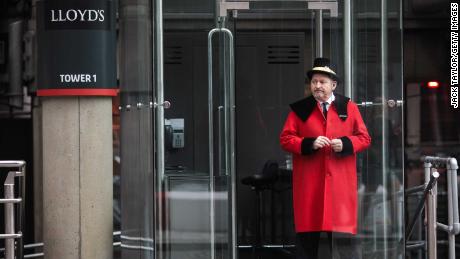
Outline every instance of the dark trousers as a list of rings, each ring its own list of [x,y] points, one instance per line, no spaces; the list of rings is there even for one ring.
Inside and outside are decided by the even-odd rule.
[[[360,244],[356,237],[350,234],[326,232],[327,234],[328,244],[327,246],[329,250],[331,255],[330,259],[361,259],[361,249]],[[318,258],[318,250],[320,243],[320,236],[321,232],[306,232],[302,233],[297,233],[296,238],[296,259],[328,259],[330,258]]]

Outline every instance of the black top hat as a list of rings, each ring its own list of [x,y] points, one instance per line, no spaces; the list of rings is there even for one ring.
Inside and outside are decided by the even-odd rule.
[[[319,57],[314,60],[314,64],[312,69],[307,72],[307,76],[311,81],[311,79],[315,73],[319,73],[328,75],[332,80],[336,81],[340,80],[339,79],[336,73],[332,68],[331,70],[331,63],[329,59],[327,58]]]

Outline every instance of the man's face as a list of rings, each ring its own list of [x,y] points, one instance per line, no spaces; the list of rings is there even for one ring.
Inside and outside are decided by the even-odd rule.
[[[313,76],[310,82],[310,87],[312,94],[317,101],[323,102],[327,101],[330,97],[333,91],[335,90],[337,82],[333,80],[328,76],[323,74],[317,73],[312,75]]]

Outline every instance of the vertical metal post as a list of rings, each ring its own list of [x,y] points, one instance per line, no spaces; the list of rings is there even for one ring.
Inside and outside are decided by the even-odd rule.
[[[381,123],[382,131],[382,149],[381,147],[382,155],[382,176],[383,174],[382,184],[384,188],[388,188],[387,180],[388,170],[388,153],[388,125],[388,108],[386,102],[388,98],[387,79],[387,11],[387,0],[381,0],[381,8],[380,23],[381,33],[380,37],[381,47],[381,87],[382,109]],[[383,232],[384,238],[383,242],[384,258],[388,258],[388,241],[389,233],[387,224],[383,224]],[[388,215],[387,208],[387,201],[386,197],[382,197],[383,199],[383,215]]]
[[[15,234],[15,230],[14,207],[14,203],[8,202],[10,203],[5,203],[4,215],[5,219],[5,234]],[[6,199],[14,199],[14,182],[15,172],[10,172],[7,177],[4,184],[4,195]],[[15,259],[15,238],[5,238],[5,259]]]
[[[448,208],[448,225],[449,227],[453,226],[453,212],[454,214],[453,205],[453,196],[457,196],[456,194],[452,195],[452,174],[450,169],[448,169],[447,174],[447,182]],[[451,256],[455,253],[455,234],[451,232],[448,232],[449,252],[449,258],[455,258]],[[456,180],[458,179],[454,178],[456,182]]]
[[[230,74],[232,69],[229,63],[231,63],[232,48],[230,47],[233,43],[233,36],[231,32],[227,32],[228,29],[222,28],[223,35],[222,39],[226,39],[226,34],[228,34],[229,39],[229,47],[227,47],[227,42],[228,41],[224,40],[222,45],[223,49],[221,57],[220,62],[223,63],[222,68],[224,68],[222,72],[223,83],[224,89],[223,88],[224,98],[224,105],[225,109],[224,116],[224,141],[225,145],[224,148],[225,152],[224,154],[225,159],[224,163],[225,167],[225,175],[228,176],[230,175],[230,161],[231,163],[230,155],[231,151],[230,150],[230,113],[231,109],[230,104],[230,86],[232,78]],[[225,17],[223,20],[226,21]]]
[[[26,168],[25,163],[19,168],[20,170],[20,175],[15,175],[17,176],[21,176],[21,177],[18,183],[18,189],[21,195],[22,202],[19,205],[17,216],[17,223],[18,229],[20,234],[23,234],[24,230],[25,230],[24,225],[25,227],[25,214],[26,192]],[[17,258],[19,259],[23,259],[24,257],[24,237],[23,235],[17,240],[18,251],[17,252]]]
[[[164,225],[163,218],[164,211],[163,204],[163,185],[165,169],[164,150],[164,104],[164,91],[164,70],[163,33],[163,0],[156,0],[152,3],[156,3],[153,14],[156,19],[152,19],[153,25],[152,27],[155,28],[156,34],[155,41],[152,42],[154,46],[152,46],[154,50],[155,48],[156,60],[154,60],[156,76],[156,100],[159,105],[156,108],[156,159],[157,169],[155,181],[156,195],[154,206],[155,208],[155,236],[156,241],[155,258],[163,258],[163,251],[162,247],[166,244],[166,240],[164,240],[163,225]]]
[[[208,110],[209,150],[210,202],[211,245],[211,258],[215,258],[215,218],[214,193],[215,189],[214,178],[214,150],[213,103],[213,79],[212,75],[213,71],[212,42],[213,34],[217,32],[222,32],[228,36],[229,44],[228,84],[225,84],[224,123],[225,137],[225,143],[229,145],[225,149],[225,171],[226,175],[230,174],[230,178],[231,182],[230,186],[231,212],[231,242],[230,246],[232,258],[236,258],[237,253],[236,248],[236,201],[235,146],[235,118],[234,73],[234,40],[232,32],[225,28],[213,28],[208,34]]]
[[[345,95],[354,100],[353,90],[352,65],[352,43],[351,45],[352,39],[352,19],[351,0],[344,0],[344,31],[344,91]]]
[[[316,46],[316,57],[322,57],[323,55],[323,18],[322,11],[323,10],[319,9],[315,11],[315,26]]]
[[[432,164],[429,162],[425,162],[424,165],[424,169],[425,181],[424,181],[426,185],[428,183],[430,179],[431,169]]]
[[[432,164],[429,162],[424,162],[424,169],[425,180],[424,182],[426,187],[430,179],[431,169]],[[429,209],[429,203],[428,201],[430,196],[430,192],[425,199],[425,219],[428,219]],[[425,231],[426,237],[428,234],[428,224],[426,224],[425,227]],[[426,242],[426,245],[425,254],[429,248],[428,246],[428,242]],[[425,256],[427,258],[428,258],[426,254]]]
[[[428,194],[427,203],[427,219],[426,217],[427,223],[427,247],[428,257],[426,258],[433,259],[437,259],[437,239],[436,230],[437,220],[436,213],[437,205],[436,207],[437,201],[437,184],[435,184]]]
[[[448,188],[448,196],[449,208],[448,206],[449,213],[448,220],[448,224],[452,231],[448,232],[449,244],[449,259],[455,259],[456,255],[455,246],[455,235],[460,232],[459,214],[458,207],[458,195],[457,176],[458,164],[456,158],[449,158],[447,164],[447,170],[448,182],[447,180]]]
[[[213,52],[212,44],[213,34],[221,29],[215,28],[208,33],[208,128],[209,162],[209,172],[210,206],[210,227],[211,259],[215,258],[215,230],[214,199],[214,148],[213,109],[213,63],[212,50]]]
[[[231,190],[230,188],[231,196],[231,236],[231,240],[232,258],[236,259],[237,255],[237,220],[236,193],[236,153],[235,149],[236,143],[235,135],[236,119],[235,111],[236,107],[235,100],[235,66],[234,61],[235,57],[234,52],[234,39],[232,34],[230,30],[226,30],[229,37],[229,43],[230,41],[229,50],[229,71],[230,76],[229,85],[229,97],[230,101],[229,105],[230,115],[230,122],[229,127],[230,141],[229,145],[230,145],[230,168]]]

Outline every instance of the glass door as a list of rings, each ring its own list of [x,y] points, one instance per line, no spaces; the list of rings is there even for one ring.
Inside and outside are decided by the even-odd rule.
[[[289,111],[289,105],[309,94],[309,82],[305,80],[305,72],[311,69],[314,58],[322,56],[331,59],[340,78],[336,93],[350,97],[358,106],[373,141],[369,149],[357,155],[357,172],[355,184],[357,235],[347,235],[339,231],[320,234],[319,258],[404,258],[403,138],[402,95],[402,44],[401,7],[399,1],[324,1],[320,3],[313,1],[265,1],[250,1],[248,9],[233,10],[228,13],[227,25],[234,33],[235,40],[236,138],[237,203],[238,243],[239,258],[262,257],[275,254],[280,258],[286,258],[295,253],[296,234],[294,230],[291,187],[290,154],[283,152],[279,146],[279,134]],[[244,184],[244,180],[261,173],[263,166],[269,160],[277,161],[280,167],[278,179],[259,193],[254,191],[254,185]],[[331,214],[332,222],[345,215]],[[318,211],[311,211],[311,217],[317,217]]]
[[[404,193],[403,98],[402,29],[402,5],[400,1],[378,1],[355,1],[350,10],[352,39],[352,67],[353,95],[360,108],[364,120],[372,137],[372,144],[368,150],[359,156],[358,163],[360,169],[359,188],[359,228],[362,238],[358,240],[362,247],[362,258],[404,258],[404,227]]]
[[[296,238],[294,223],[292,192],[292,169],[288,165],[291,160],[291,155],[281,149],[279,139],[280,133],[289,112],[289,105],[310,94],[305,79],[306,71],[311,68],[315,57],[324,55],[332,58],[336,63],[341,61],[339,46],[340,39],[337,27],[337,3],[310,3],[310,1],[249,1],[249,8],[229,11],[226,25],[234,32],[235,44],[236,146],[237,191],[238,258],[295,258]],[[268,164],[276,162],[280,170],[273,176],[263,170]]]
[[[225,26],[216,13],[214,1],[166,1],[161,9],[157,0],[156,27],[156,43],[158,47],[156,55],[157,76],[156,101],[156,175],[155,179],[156,251],[155,258],[233,258],[235,243],[234,234],[236,230],[235,209],[235,137],[234,70],[234,57],[233,34]]]
[[[296,235],[293,222],[290,156],[279,147],[279,134],[288,113],[290,104],[310,94],[304,73],[311,68],[315,56],[330,57],[342,79],[336,92],[348,96],[359,105],[362,116],[374,141],[370,149],[358,156],[357,167],[358,234],[352,237],[333,234],[329,237],[333,250],[326,249],[327,235],[321,236],[320,258],[334,258],[344,251],[350,251],[349,241],[358,241],[359,256],[363,258],[402,258],[404,250],[400,245],[403,238],[402,169],[402,94],[401,47],[399,5],[382,1],[363,2],[357,1],[250,1],[246,2],[203,0],[196,1],[177,0],[173,1],[155,1],[154,28],[154,78],[155,84],[152,105],[154,109],[154,188],[155,258],[241,258],[277,254],[281,258],[287,258],[295,252]],[[257,178],[267,161],[276,161],[280,168],[275,181],[262,190],[257,188],[257,183],[242,181],[248,177]],[[344,250],[334,245],[346,244]]]

